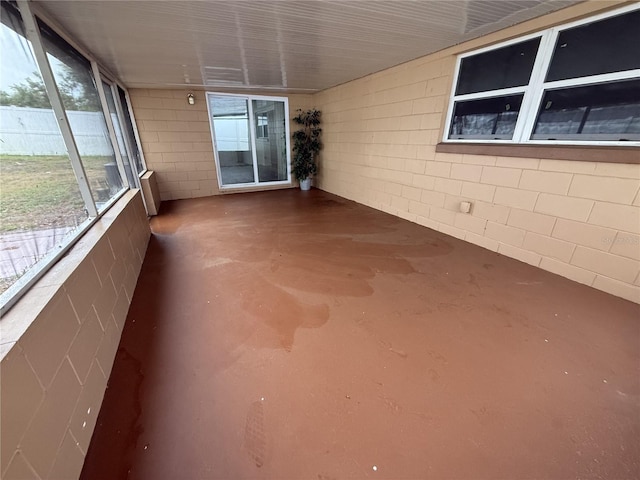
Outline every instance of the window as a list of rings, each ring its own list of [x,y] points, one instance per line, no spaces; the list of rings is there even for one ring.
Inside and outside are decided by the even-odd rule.
[[[65,92],[62,99],[89,184],[92,195],[99,211],[103,210],[109,203],[123,188],[123,183],[111,141],[90,62],[44,23],[39,23],[41,37],[58,89]]]
[[[136,129],[129,117],[117,123],[118,103],[127,94],[104,83],[104,97],[102,101],[96,81],[100,76],[97,65],[71,46],[49,27],[31,14],[29,1],[20,3],[1,1],[0,6],[0,108],[0,188],[2,199],[0,206],[0,315],[7,311],[93,224],[125,190],[122,180],[126,167],[122,159],[131,160],[139,172],[143,163],[138,152],[115,156],[127,145],[122,141],[129,131]],[[118,133],[109,133],[106,111]],[[124,133],[119,126],[126,125]]]
[[[0,189],[2,196],[0,207],[0,294],[24,276],[34,265],[50,256],[79,229],[89,217],[72,168],[67,150],[48,97],[19,13],[11,4],[2,1],[0,31],[0,70],[4,73],[0,78]]]
[[[109,115],[115,134],[119,152],[122,159],[128,184],[132,188],[137,188],[138,186],[130,161],[127,142],[125,142],[124,133],[121,127],[117,108],[113,94],[113,85],[103,79],[102,82],[103,91],[105,95],[105,99],[108,107]]]
[[[118,86],[117,89],[118,92],[119,106],[124,123],[125,129],[124,128],[125,139],[133,160],[133,164],[137,174],[140,175],[146,171],[142,157],[133,121],[131,117],[128,103],[125,91]]]
[[[640,9],[635,6],[578,22],[551,29],[513,41],[460,56],[458,60],[456,82],[448,114],[448,126],[444,140],[462,142],[529,143],[627,145],[640,145],[640,55],[636,47],[640,42]]]
[[[258,138],[268,138],[268,115],[257,115],[256,136]]]

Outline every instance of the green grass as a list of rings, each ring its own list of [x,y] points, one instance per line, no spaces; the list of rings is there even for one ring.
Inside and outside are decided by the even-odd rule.
[[[29,230],[78,225],[87,218],[74,174],[68,156],[30,156],[0,155],[0,233],[22,230]],[[100,201],[106,201],[109,196],[105,179],[105,164],[112,161],[110,157],[83,157],[83,164],[95,198]]]

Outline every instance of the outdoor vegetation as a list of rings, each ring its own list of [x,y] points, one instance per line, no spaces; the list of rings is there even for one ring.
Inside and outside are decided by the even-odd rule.
[[[71,168],[69,159],[65,156],[16,156],[1,155],[0,160],[0,233],[24,230],[38,230],[66,226],[75,226],[86,219],[85,209],[74,174]],[[108,189],[105,177],[105,164],[113,161],[111,157],[83,157],[83,163],[87,176],[91,181],[91,186],[95,196]]]
[[[0,295],[37,263],[50,254],[54,255],[88,217],[85,200],[81,195],[78,181],[66,152],[68,147],[62,137],[50,101],[51,91],[47,91],[23,28],[19,13],[7,2],[2,2],[3,21],[0,26],[3,49],[10,53],[1,57],[2,69],[8,73],[0,85],[0,106],[2,118],[0,134]],[[91,194],[98,211],[120,191],[123,185],[107,130],[106,120],[90,64],[53,32],[42,26],[44,46],[59,96],[67,115]]]
[[[87,214],[68,156],[34,156],[0,155],[0,240],[1,248],[15,248],[12,238],[21,232],[50,231],[49,235],[55,238],[63,236],[64,228],[74,228],[86,220]],[[105,177],[105,164],[112,161],[111,157],[83,157],[83,163],[95,197],[108,197],[108,188]],[[22,275],[22,266],[14,265],[15,275],[5,278],[0,278],[0,294]],[[27,248],[31,253],[33,264],[47,252],[41,252],[37,240],[32,240]],[[13,262],[14,255],[2,256]],[[21,239],[22,244],[27,240]]]
[[[79,193],[79,189],[68,157],[40,155],[35,156],[9,155],[0,155],[0,233],[23,230],[39,230],[69,225],[71,218],[76,225],[86,218],[85,208]],[[102,111],[96,94],[87,88],[87,84],[76,70],[60,65],[61,76],[58,87],[66,111]],[[33,72],[31,77],[26,78],[23,82],[11,85],[7,91],[0,89],[0,105],[46,109],[52,109],[42,79],[38,72]],[[111,157],[83,156],[82,161],[88,177],[92,183],[91,188],[97,193],[107,188],[105,182],[99,180],[105,178],[105,164],[113,161]]]
[[[57,86],[66,110],[81,111],[102,111],[97,95],[89,89],[75,71],[63,65],[59,67],[62,72],[60,81]],[[45,89],[43,80],[38,72],[33,72],[31,77],[26,78],[23,82],[11,85],[8,91],[0,90],[0,105],[50,109],[51,105]]]

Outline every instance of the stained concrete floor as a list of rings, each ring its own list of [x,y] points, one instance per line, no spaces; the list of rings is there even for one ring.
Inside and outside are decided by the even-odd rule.
[[[345,479],[349,478],[424,479],[625,479],[640,478],[640,310],[639,306],[419,226],[319,191],[290,190],[168,202],[152,223],[152,237],[83,472],[82,479]]]

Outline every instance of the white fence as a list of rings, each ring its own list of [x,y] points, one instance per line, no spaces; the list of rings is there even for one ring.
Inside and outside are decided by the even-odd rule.
[[[54,112],[50,109],[44,109],[24,107],[0,106],[0,154],[9,155],[66,155],[67,151],[55,118]],[[113,154],[112,148],[102,112],[68,111],[67,116],[80,154],[91,156],[108,156]],[[112,115],[113,121],[117,124],[117,117]],[[120,132],[117,126],[115,131],[119,137]],[[122,139],[118,137],[118,143],[122,145]]]
[[[236,151],[241,152],[250,150],[249,141],[249,125],[247,117],[236,117],[231,116],[227,117],[214,117],[214,126],[216,146],[218,151]]]

